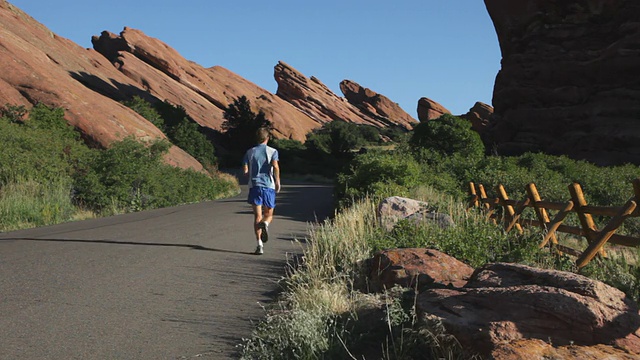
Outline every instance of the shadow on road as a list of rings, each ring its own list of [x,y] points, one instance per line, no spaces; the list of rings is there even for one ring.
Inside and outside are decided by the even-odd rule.
[[[158,243],[146,242],[117,241],[113,240],[98,240],[76,239],[63,239],[41,238],[11,238],[9,239],[0,239],[0,241],[28,241],[51,242],[62,242],[85,243],[95,243],[108,244],[127,245],[148,246],[171,247],[178,247],[189,248],[195,250],[199,250],[219,252],[241,254],[245,255],[246,254],[253,255],[253,252],[242,252],[220,249],[210,248],[199,245],[185,244]]]

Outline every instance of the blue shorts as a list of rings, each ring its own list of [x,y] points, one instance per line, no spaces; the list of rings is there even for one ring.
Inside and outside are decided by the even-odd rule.
[[[275,200],[276,194],[274,189],[257,186],[249,189],[248,199],[247,202],[253,205],[264,206],[271,209],[275,208],[276,203]]]

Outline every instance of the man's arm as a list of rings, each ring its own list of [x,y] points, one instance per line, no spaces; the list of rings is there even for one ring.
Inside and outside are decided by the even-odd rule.
[[[280,174],[279,162],[276,160],[272,160],[271,164],[273,168],[273,171],[275,183],[275,187],[276,193],[279,193],[280,189],[281,189]]]
[[[248,164],[244,163],[246,164],[243,164],[243,174],[244,176],[248,176],[249,174],[249,169]]]

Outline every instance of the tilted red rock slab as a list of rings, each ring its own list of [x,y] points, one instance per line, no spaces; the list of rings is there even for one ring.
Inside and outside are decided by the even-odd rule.
[[[59,37],[19,9],[5,1],[0,1],[0,61],[3,65],[3,70],[0,74],[0,102],[4,104],[29,106],[36,103],[42,103],[54,107],[59,107],[65,109],[65,117],[69,123],[79,129],[85,138],[99,146],[108,147],[112,142],[131,135],[143,140],[151,140],[157,138],[165,138],[164,134],[144,118],[105,94],[119,94],[122,88],[137,86],[117,70],[101,55],[92,49],[84,49],[67,39]],[[168,162],[184,168],[202,169],[202,165],[181,149],[173,146],[166,157]]]

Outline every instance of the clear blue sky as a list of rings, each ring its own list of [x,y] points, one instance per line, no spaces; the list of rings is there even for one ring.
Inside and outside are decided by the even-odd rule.
[[[69,39],[83,47],[92,47],[90,39],[105,30],[118,34],[126,26],[138,29],[150,36],[162,40],[186,58],[206,67],[221,65],[273,93],[278,89],[273,76],[273,68],[281,59],[308,77],[315,76],[341,97],[340,80],[349,79],[388,97],[417,119],[417,102],[422,97],[428,97],[440,103],[456,115],[466,113],[477,100],[491,105],[493,86],[501,58],[495,30],[482,0],[367,0],[327,0],[321,1],[287,0],[256,1],[252,0],[136,0],[121,2],[86,0],[14,0],[9,2],[26,12],[58,35]]]

